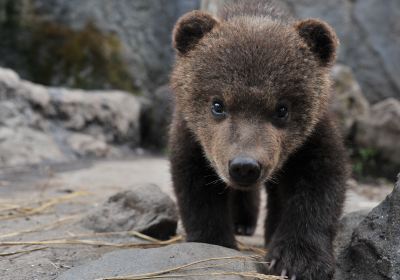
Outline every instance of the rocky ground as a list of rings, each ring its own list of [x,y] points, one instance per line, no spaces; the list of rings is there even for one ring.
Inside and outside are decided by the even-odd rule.
[[[148,272],[181,264],[185,254],[191,254],[200,258],[206,258],[198,252],[209,252],[209,257],[229,256],[229,250],[210,248],[198,248],[199,245],[181,245],[167,249],[152,249],[149,254],[163,256],[169,255],[177,260],[165,262],[158,260],[148,264],[144,270],[121,269],[115,266],[108,255],[101,260],[103,270],[98,269],[99,264],[89,262],[98,258],[111,251],[116,251],[111,259],[121,259],[122,263],[129,264],[128,256],[133,252],[125,253],[121,250],[147,241],[131,235],[126,231],[138,229],[143,232],[143,228],[124,227],[126,217],[133,219],[140,213],[152,212],[156,205],[170,205],[167,198],[156,194],[162,191],[174,200],[169,173],[168,160],[162,157],[142,156],[120,160],[86,161],[82,160],[67,164],[62,164],[32,169],[22,169],[17,172],[4,169],[1,174],[0,198],[0,219],[2,225],[0,231],[0,271],[1,279],[54,279],[60,276],[60,279],[76,279],[77,271],[73,270],[61,277],[64,272],[84,264],[89,265],[78,268],[79,273],[83,271],[88,275],[102,277],[119,274]],[[392,190],[392,186],[383,183],[377,192],[377,186],[358,184],[354,181],[350,181],[345,211],[368,210],[375,206]],[[121,198],[107,200],[111,196],[124,191],[139,192],[140,189],[150,189],[153,195],[140,200],[149,200],[153,207],[148,206],[148,210],[129,208],[129,202],[135,200],[126,195],[121,205]],[[113,224],[112,229],[120,233],[110,234],[95,234],[94,229],[107,230],[107,219],[92,221],[97,212],[102,214],[113,212],[110,202],[121,207],[119,213],[109,215],[115,223],[121,222],[120,226]],[[262,223],[261,218],[255,237],[238,238],[248,246],[262,247]],[[173,208],[169,214],[159,219],[157,223],[177,219]],[[162,213],[155,211],[153,219],[142,219],[140,223],[149,225]],[[172,222],[160,230],[169,230],[174,227]],[[95,279],[82,276],[78,279]],[[180,225],[177,233],[183,233]],[[56,244],[47,244],[51,240]],[[150,257],[142,255],[145,260]],[[129,254],[122,259],[123,254]],[[139,256],[144,252],[138,251]]]

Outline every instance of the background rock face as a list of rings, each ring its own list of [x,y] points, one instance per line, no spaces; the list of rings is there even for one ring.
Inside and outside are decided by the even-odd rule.
[[[82,80],[88,79],[96,68],[92,68],[94,63],[104,58],[104,63],[100,62],[96,67],[104,67],[104,72],[100,73],[96,81],[100,86],[107,87],[107,83],[101,82],[101,76],[111,80],[111,87],[118,87],[127,90],[126,84],[129,80],[134,81],[135,87],[147,94],[168,81],[168,75],[174,55],[171,45],[171,33],[174,24],[178,17],[187,11],[198,8],[199,0],[172,1],[164,0],[149,1],[145,0],[121,0],[115,1],[97,0],[4,0],[0,4],[0,12],[3,16],[0,20],[0,34],[6,35],[8,31],[15,33],[17,42],[26,41],[38,43],[41,49],[46,49],[48,44],[57,44],[51,39],[55,37],[68,43],[61,45],[65,53],[55,57],[65,59],[64,63],[57,61],[52,62],[62,67],[71,62],[87,65],[75,73]],[[33,71],[29,72],[29,61],[22,59],[34,50],[31,49],[22,51],[17,48],[7,47],[3,45],[0,50],[5,55],[0,57],[0,65],[12,68],[21,74],[23,78],[31,79]],[[72,47],[77,41],[84,45],[91,55],[96,56],[89,61],[79,59],[81,49]],[[56,73],[49,73],[49,84],[59,86],[72,86],[67,79],[60,80]],[[33,35],[26,31],[30,26],[34,26]],[[55,72],[61,72],[57,67],[51,69]],[[41,42],[36,42],[36,38],[44,40]],[[111,51],[115,53],[111,56],[107,55]],[[106,62],[117,57],[114,62]],[[75,69],[66,68],[73,73]],[[91,83],[91,88],[95,87],[95,83]],[[94,40],[94,46],[90,39]],[[120,78],[127,75],[130,77]],[[43,54],[38,50],[39,55]]]
[[[340,254],[338,261],[339,268],[336,279],[345,280],[366,280],[364,279],[372,280],[391,279],[396,280],[400,280],[400,183],[400,177],[392,193],[378,206],[372,210],[354,231],[350,242]]]
[[[360,119],[357,124],[357,131],[355,135],[355,144],[359,147],[369,149],[379,161],[374,171],[385,174],[389,177],[397,173],[400,169],[400,100],[392,98],[389,98],[372,106],[368,117]]]
[[[355,127],[358,120],[368,117],[370,112],[370,107],[369,103],[364,96],[359,85],[354,76],[353,73],[349,67],[338,64],[333,67],[331,74],[333,82],[334,95],[332,99],[331,108],[335,113],[338,119],[343,135],[347,138],[352,138],[355,131]]]
[[[323,19],[334,27],[341,41],[339,56],[339,62],[349,65],[353,70],[357,79],[360,83],[363,91],[369,101],[376,102],[388,97],[400,98],[400,63],[400,25],[399,21],[400,15],[400,0],[388,0],[384,2],[373,0],[335,0],[331,1],[309,0],[282,0],[277,2],[298,18],[314,17]],[[202,0],[202,8],[215,13],[225,4],[236,0]]]

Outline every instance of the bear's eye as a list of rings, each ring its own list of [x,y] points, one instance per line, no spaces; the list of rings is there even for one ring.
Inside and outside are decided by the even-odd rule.
[[[225,115],[225,111],[223,102],[219,100],[216,100],[212,102],[211,110],[213,115],[218,118],[224,117]]]
[[[288,106],[281,104],[277,106],[275,113],[276,118],[280,119],[281,120],[286,120],[288,116],[289,113]]]

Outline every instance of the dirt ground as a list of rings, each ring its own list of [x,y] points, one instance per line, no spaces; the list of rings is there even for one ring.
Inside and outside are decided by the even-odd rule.
[[[104,253],[143,241],[128,234],[96,235],[81,226],[79,221],[89,211],[115,193],[123,190],[132,189],[141,184],[154,183],[174,199],[169,172],[169,164],[166,158],[144,156],[122,160],[92,161],[83,161],[64,165],[48,166],[33,169],[7,170],[0,170],[0,279],[8,280],[31,279],[45,280],[54,279],[64,271],[72,267],[98,258]],[[346,213],[362,209],[370,209],[379,203],[392,189],[392,185],[383,183],[376,185],[360,184],[351,179],[345,209]],[[260,218],[255,237],[238,238],[247,245],[262,246],[262,218]],[[106,242],[108,246],[98,245]],[[178,232],[183,233],[180,226]],[[124,244],[119,247],[114,244]],[[264,209],[261,217],[265,215]]]

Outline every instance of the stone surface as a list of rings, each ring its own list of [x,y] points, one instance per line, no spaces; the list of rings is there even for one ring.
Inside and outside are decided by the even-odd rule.
[[[361,89],[350,68],[343,65],[335,65],[332,70],[332,74],[334,94],[331,106],[332,109],[338,118],[339,124],[342,130],[343,135],[347,138],[352,138],[357,120],[365,118],[369,116],[370,107],[368,102],[361,91]]]
[[[104,141],[96,139],[92,136],[86,134],[80,133],[74,133],[66,140],[68,145],[72,148],[79,157],[87,157],[85,156],[94,157],[106,157],[110,152],[111,147]]]
[[[372,210],[353,232],[351,240],[344,250],[339,254],[338,265],[337,279],[344,280],[366,280],[364,279],[373,280],[387,279],[400,280],[400,182],[400,176],[399,180],[394,188],[393,192],[379,205]]]
[[[364,209],[345,214],[340,221],[339,226],[337,237],[336,237],[334,246],[336,254],[338,254],[343,251],[350,241],[354,230],[358,227],[361,221],[367,216],[371,209]]]
[[[359,147],[372,150],[376,155],[379,161],[379,168],[383,174],[388,174],[388,176],[394,177],[400,169],[400,100],[392,98],[389,98],[372,106],[371,109],[370,116],[359,120],[357,124],[357,129],[355,137],[355,144]]]
[[[183,243],[168,246],[163,248],[122,250],[106,254],[97,260],[81,266],[73,268],[58,277],[57,280],[73,280],[77,279],[84,280],[92,280],[98,278],[140,274],[161,271],[194,262],[210,258],[233,257],[240,256],[245,258],[246,255],[238,251],[218,246],[198,243]],[[188,275],[183,279],[200,280],[206,278],[203,276],[189,276],[190,274],[215,273],[226,271],[238,272],[249,271],[257,271],[257,267],[252,261],[238,260],[211,261],[199,264],[194,267],[203,267],[198,269],[190,269],[178,271],[170,274],[173,275],[179,274]],[[239,276],[219,276],[218,279],[243,279]],[[216,266],[209,268],[204,268],[205,266]],[[225,263],[227,265],[218,266]],[[176,279],[172,276],[170,279]],[[213,277],[208,278],[213,280]]]
[[[136,148],[140,143],[141,139],[140,124],[141,104],[139,100],[131,94],[119,91],[88,91],[46,87],[34,84],[20,79],[16,73],[0,67],[0,167],[8,167],[49,162],[63,162],[86,156],[98,157],[115,156],[125,152],[126,148]]]
[[[400,98],[400,76],[400,35],[400,30],[398,18],[400,17],[400,0],[387,0],[383,5],[380,1],[370,0],[334,0],[330,1],[310,0],[281,0],[276,2],[298,18],[320,18],[326,21],[334,27],[340,39],[339,62],[349,65],[354,71],[356,78],[368,100],[374,103],[389,97]],[[202,7],[214,13],[225,4],[237,0],[202,0]]]
[[[102,205],[96,208],[82,220],[84,226],[97,232],[109,232],[134,230],[155,238],[162,239],[168,239],[176,234],[178,219],[178,214],[175,204],[169,196],[162,192],[160,188],[153,184],[149,184],[136,187],[132,190],[120,192],[112,196]]]

